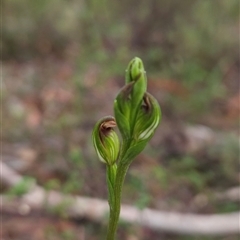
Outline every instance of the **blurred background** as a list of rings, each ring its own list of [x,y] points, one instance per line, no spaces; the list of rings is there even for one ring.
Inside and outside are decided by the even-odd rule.
[[[107,199],[107,193],[105,179],[105,166],[99,162],[92,146],[91,132],[97,120],[105,115],[113,115],[113,100],[124,83],[124,76],[127,65],[133,57],[138,56],[143,60],[148,78],[148,91],[156,97],[161,105],[163,116],[162,122],[155,135],[144,151],[136,159],[130,168],[124,185],[122,202],[141,208],[147,207],[162,211],[187,213],[216,214],[239,211],[239,202],[234,198],[224,198],[224,192],[234,189],[239,185],[239,102],[240,98],[239,77],[239,0],[220,0],[216,1],[202,0],[169,1],[148,0],[117,1],[79,0],[21,0],[2,0],[2,7],[2,88],[1,92],[3,117],[2,126],[2,161],[14,170],[24,175],[24,182],[10,188],[2,184],[0,193],[14,197],[23,195],[29,182],[34,181],[47,190],[56,190],[68,194]],[[75,221],[64,217],[64,209],[58,208],[58,217],[52,217],[53,210],[49,208],[46,214],[38,213],[23,216],[3,210],[1,240],[46,239],[66,240],[83,239],[91,240],[104,239],[107,223],[99,224],[87,220]],[[118,235],[120,239],[133,240],[170,240],[212,239],[233,240],[239,239],[236,235],[212,237],[188,236],[155,231],[134,225],[120,224]]]

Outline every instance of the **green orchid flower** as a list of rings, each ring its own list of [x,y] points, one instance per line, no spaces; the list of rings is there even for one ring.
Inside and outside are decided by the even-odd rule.
[[[146,73],[141,59],[136,57],[129,63],[125,77],[125,85],[118,94],[114,102],[114,112],[115,118],[110,116],[103,118],[95,125],[92,136],[94,147],[100,160],[107,164],[107,172],[106,170],[108,188],[110,213],[107,236],[106,240],[114,240],[116,233],[120,212],[121,202],[121,196],[122,188],[125,176],[130,165],[133,160],[145,147],[154,134],[161,120],[161,110],[157,101],[152,95],[147,92],[147,82]],[[121,134],[122,138],[121,145],[117,135],[113,128],[117,126]]]
[[[115,121],[114,117],[108,116],[102,119],[96,123],[95,127],[94,127],[92,135],[93,145],[100,160],[101,161],[109,165],[113,165],[116,161],[118,157],[120,148],[120,142],[118,136],[114,130],[112,129],[117,126],[116,125],[116,121]]]

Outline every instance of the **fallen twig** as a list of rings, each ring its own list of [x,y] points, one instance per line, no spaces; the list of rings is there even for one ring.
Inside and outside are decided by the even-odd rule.
[[[202,235],[215,235],[234,234],[239,233],[240,212],[225,214],[202,215],[198,214],[184,214],[173,212],[171,213],[148,209],[140,210],[132,206],[122,205],[122,208],[120,217],[122,221],[150,228],[155,230],[175,233],[179,234]],[[84,218],[99,222],[103,222],[108,212],[108,205],[107,201],[92,198],[76,196],[66,195],[56,191],[47,191],[36,184],[30,191],[30,192],[20,197],[10,200],[5,196],[1,196],[1,208],[8,205],[19,206],[15,209],[20,211],[24,205],[26,210],[28,205],[29,213],[32,209],[45,210],[50,207],[54,208],[63,204],[65,213],[67,216],[77,218]],[[1,163],[0,177],[2,182],[10,186],[15,185],[21,181],[22,177],[3,163]]]
[[[222,201],[226,201],[239,202],[240,200],[240,187],[233,187],[229,189],[224,192],[220,193],[216,193],[215,195],[216,199]]]

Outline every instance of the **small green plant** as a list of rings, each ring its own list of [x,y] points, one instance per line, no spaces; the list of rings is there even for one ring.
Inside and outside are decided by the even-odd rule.
[[[9,189],[8,194],[10,196],[21,196],[25,194],[30,191],[30,190],[36,183],[36,179],[33,178],[28,176],[25,176],[21,181],[11,188]]]
[[[115,117],[109,116],[103,118],[97,122],[93,130],[92,137],[94,147],[100,160],[106,164],[107,170],[106,172],[109,197],[110,214],[107,235],[107,240],[114,240],[116,233],[120,212],[121,202],[121,196],[122,188],[125,176],[130,165],[133,160],[145,147],[153,135],[161,120],[161,111],[157,100],[147,92],[147,79],[142,60],[136,57],[129,63],[126,74],[125,86],[121,89],[114,102],[114,111]],[[118,127],[121,134],[121,142],[113,127]]]

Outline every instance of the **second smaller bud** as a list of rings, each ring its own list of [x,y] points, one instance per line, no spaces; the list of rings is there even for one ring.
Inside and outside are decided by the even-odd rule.
[[[116,161],[118,157],[120,149],[120,142],[118,136],[114,130],[113,128],[116,127],[116,122],[113,116],[107,116],[97,122],[93,130],[92,137],[94,147],[98,156],[100,160],[101,161],[109,165],[113,165]]]

